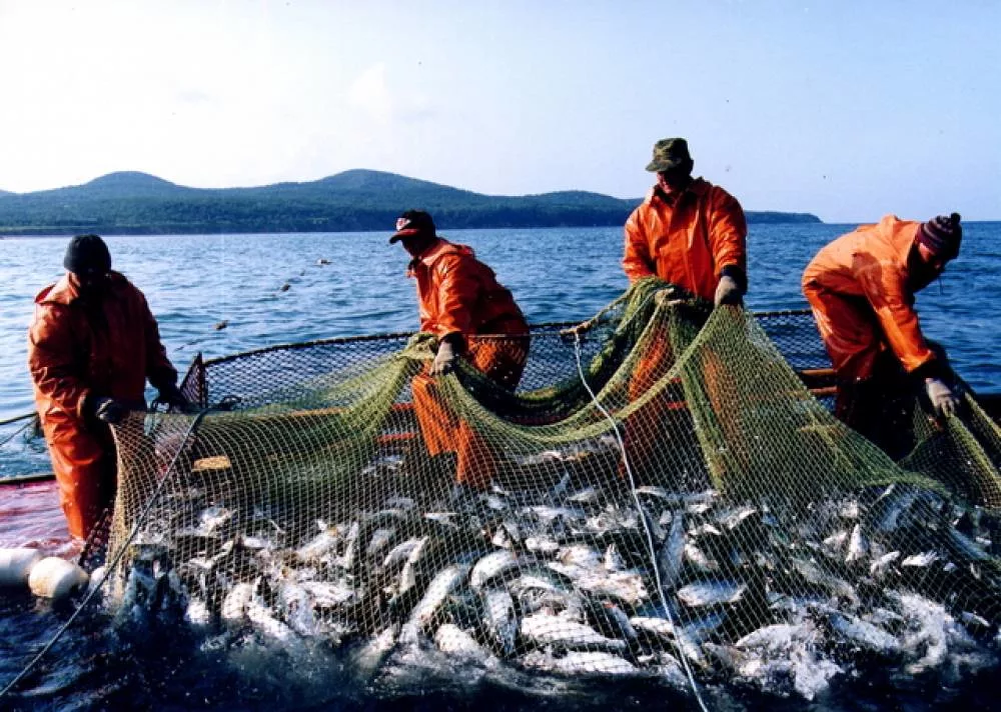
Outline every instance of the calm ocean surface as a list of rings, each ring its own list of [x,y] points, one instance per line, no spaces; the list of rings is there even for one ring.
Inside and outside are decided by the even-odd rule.
[[[182,373],[197,351],[211,358],[268,345],[330,337],[414,330],[417,326],[415,288],[403,275],[408,257],[400,247],[387,245],[389,231],[375,233],[108,237],[114,265],[146,293],[172,360]],[[110,632],[95,614],[79,622],[52,652],[31,682],[29,695],[13,698],[14,709],[426,709],[551,709],[691,708],[691,701],[666,700],[662,689],[652,698],[642,685],[607,688],[598,696],[531,697],[515,689],[485,686],[469,693],[430,688],[425,695],[386,700],[341,679],[337,665],[319,651],[313,660],[295,666],[267,651],[248,649],[238,668],[218,662],[216,653],[172,630],[144,630],[130,636]],[[558,229],[443,231],[443,236],[472,246],[512,291],[531,322],[583,320],[620,294],[628,284],[621,270],[622,233],[620,228]],[[1001,391],[1001,321],[995,312],[1001,244],[1001,223],[965,224],[963,251],[941,280],[918,295],[918,308],[926,334],[946,345],[957,370],[977,391]],[[59,277],[66,238],[0,238],[0,421],[32,410],[31,386],[26,368],[26,333],[36,292]],[[860,688],[851,681],[836,685],[822,701],[742,699],[720,691],[706,690],[709,709],[923,710],[959,704],[982,709],[995,705],[989,674],[951,686],[936,680],[889,681],[877,673]],[[746,303],[754,311],[806,308],[799,290],[800,274],[812,255],[823,245],[855,225],[752,225],[749,240],[751,288]],[[0,599],[0,688],[11,679],[68,615],[26,596]],[[47,469],[47,459],[13,460],[0,451],[0,478]]]
[[[269,345],[330,337],[416,330],[417,326],[415,285],[403,275],[408,257],[399,245],[387,245],[389,233],[292,234],[108,237],[114,265],[143,290],[160,324],[162,338],[175,365],[182,373],[198,350],[211,358]],[[471,245],[515,296],[531,323],[585,319],[624,291],[627,282],[621,270],[622,232],[620,228],[442,231],[447,238]],[[1001,391],[1001,320],[995,310],[1001,260],[1001,223],[966,223],[962,253],[941,279],[918,295],[918,309],[926,334],[946,345],[959,373],[977,390]],[[26,367],[26,330],[32,316],[34,294],[61,275],[66,238],[0,238],[0,420],[32,410],[31,386]],[[754,311],[806,308],[798,285],[803,268],[820,247],[855,225],[752,225],[748,241],[750,288],[746,304]],[[221,321],[228,322],[224,330],[213,329]]]

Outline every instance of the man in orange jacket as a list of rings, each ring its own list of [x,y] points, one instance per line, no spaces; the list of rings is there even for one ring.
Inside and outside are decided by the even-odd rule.
[[[877,224],[863,226],[834,240],[819,251],[803,273],[802,289],[810,305],[839,382],[836,412],[848,425],[881,444],[887,435],[887,404],[904,392],[913,392],[913,384],[922,383],[930,404],[939,415],[954,414],[960,402],[949,382],[952,375],[943,354],[923,337],[914,305],[914,295],[942,274],[947,262],[958,255],[962,234],[959,215],[955,213],[923,222],[905,221],[888,214]]]
[[[112,270],[109,250],[99,235],[79,235],[70,240],[63,262],[68,274],[36,295],[34,320],[29,329],[28,365],[33,382],[36,405],[49,450],[70,534],[85,539],[114,501],[116,486],[116,453],[108,424],[121,422],[130,409],[145,410],[144,390],[147,378],[159,391],[159,399],[177,407],[186,404],[176,385],[177,375],[160,341],[158,326],[142,293],[121,274]]]
[[[410,210],[397,219],[396,230],[389,243],[400,242],[412,258],[407,275],[416,278],[421,332],[433,333],[438,339],[436,355],[427,373],[416,377],[412,384],[415,410],[429,453],[435,455],[449,451],[457,451],[456,482],[481,489],[487,487],[497,470],[496,457],[487,443],[463,420],[458,419],[440,399],[432,378],[452,372],[457,355],[462,354],[479,370],[505,390],[514,391],[520,380],[528,356],[529,330],[526,320],[509,291],[498,283],[492,270],[476,258],[471,247],[452,243],[438,236],[432,217],[425,211]]]
[[[653,149],[653,158],[645,170],[656,173],[657,181],[641,204],[633,212],[625,224],[625,247],[622,265],[631,283],[648,276],[657,276],[715,304],[740,304],[747,287],[746,268],[746,220],[739,202],[723,189],[700,178],[691,178],[694,165],[685,138],[668,138],[657,142]]]
[[[656,183],[626,221],[623,267],[630,283],[652,275],[665,280],[714,305],[740,305],[747,288],[746,265],[746,220],[739,202],[724,189],[692,175],[694,163],[684,138],[665,138],[654,144],[652,159],[645,169],[656,174]],[[627,450],[639,470],[654,467],[649,476],[658,476],[653,458],[664,440],[671,436],[663,419],[670,405],[667,393],[653,399],[630,419],[626,429]],[[635,401],[667,371],[674,358],[666,335],[659,335],[641,357],[629,382],[629,402]],[[708,358],[704,365],[706,382],[711,393],[718,393],[725,378],[716,359]],[[723,409],[721,399],[713,397],[714,408]],[[718,413],[723,420],[727,413]]]

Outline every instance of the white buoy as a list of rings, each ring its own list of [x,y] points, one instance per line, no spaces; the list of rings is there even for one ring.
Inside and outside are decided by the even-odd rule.
[[[29,579],[29,587],[35,595],[59,600],[68,596],[87,585],[89,578],[88,574],[77,565],[58,557],[45,557],[31,568]]]
[[[38,550],[30,548],[14,548],[10,549],[0,549],[0,586],[26,586],[28,582],[30,569],[42,559],[42,555]]]

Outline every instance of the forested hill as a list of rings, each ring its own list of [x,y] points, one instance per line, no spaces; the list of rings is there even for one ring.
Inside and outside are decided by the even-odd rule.
[[[149,234],[323,232],[390,230],[401,212],[412,207],[430,211],[440,229],[525,227],[608,226],[622,225],[640,199],[620,199],[596,193],[571,191],[511,197],[485,195],[395,174],[368,170],[351,170],[312,182],[279,184],[250,188],[200,189],[181,186],[141,172],[119,172],[106,175],[83,185],[22,194],[0,191],[0,235],[68,235],[84,232],[107,234]],[[821,222],[813,214],[747,211],[748,222]]]

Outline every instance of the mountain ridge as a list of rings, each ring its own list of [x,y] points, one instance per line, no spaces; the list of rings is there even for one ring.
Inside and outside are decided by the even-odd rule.
[[[61,235],[89,232],[108,234],[205,234],[229,232],[339,232],[389,229],[400,212],[413,207],[428,210],[442,229],[613,226],[622,224],[642,198],[622,199],[594,192],[573,190],[518,196],[492,196],[393,173],[363,169],[353,169],[312,181],[279,183],[262,186],[223,188],[197,188],[180,185],[147,173],[132,171],[112,172],[78,185],[25,193],[0,192],[0,234]],[[768,211],[747,211],[748,222],[821,222],[814,214]]]

